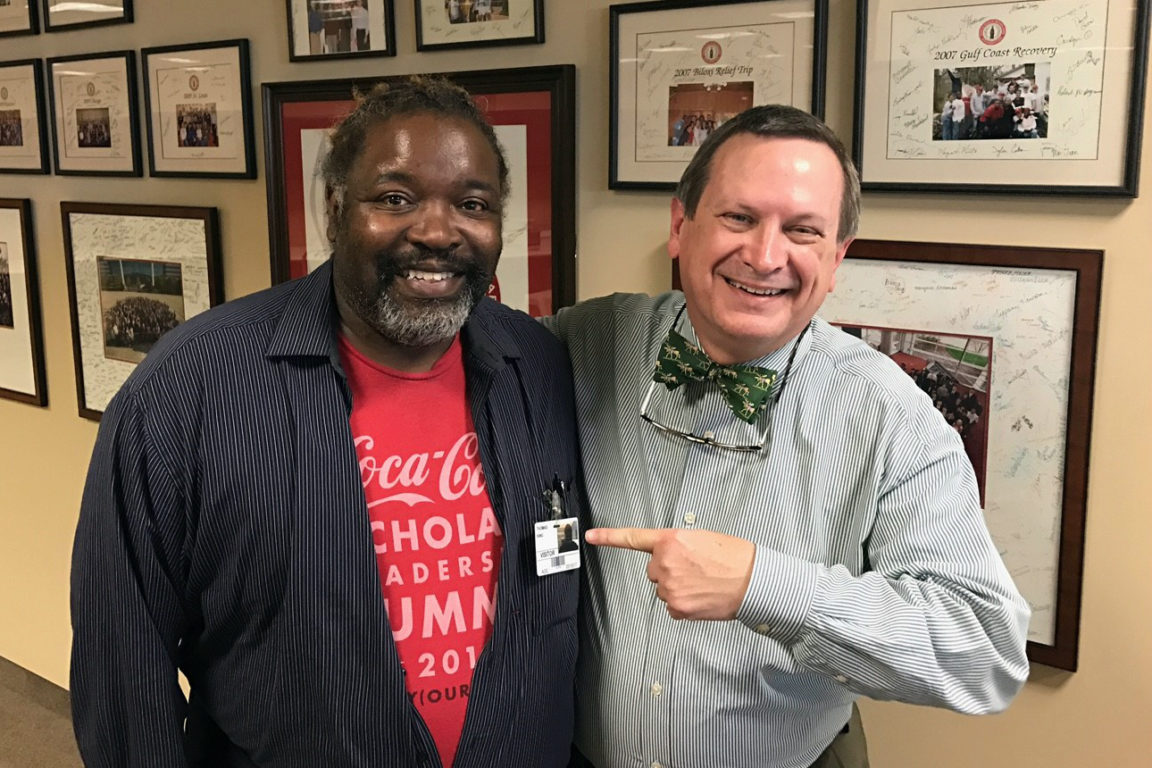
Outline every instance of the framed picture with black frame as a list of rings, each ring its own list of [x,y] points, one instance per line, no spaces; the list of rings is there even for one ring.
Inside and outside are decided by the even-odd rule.
[[[287,8],[289,61],[316,61],[330,59],[394,56],[396,52],[393,0],[348,0],[342,3],[331,3],[320,0],[286,0]]]
[[[418,51],[531,44],[545,43],[544,0],[414,0]]]
[[[53,154],[56,174],[64,175],[142,176],[138,125],[135,51],[118,51],[99,54],[85,54],[47,59],[51,121],[54,135]]]
[[[747,0],[663,0],[659,2],[636,2],[610,6],[610,101],[609,188],[672,190],[695,152],[707,135],[729,118],[753,106],[772,103],[793,105],[823,118],[827,24],[827,0],[777,0],[754,2]]]
[[[108,403],[153,345],[172,328],[223,300],[223,290],[217,209],[208,207],[134,205],[64,202],[60,203],[63,227],[79,416],[99,420]]]
[[[45,30],[49,32],[62,31],[116,24],[131,23],[133,19],[133,11],[132,0],[102,0],[98,3],[74,2],[70,0],[41,0],[45,22]]]
[[[547,315],[575,301],[575,144],[574,139],[575,69],[571,64],[511,69],[442,73],[470,93],[494,127],[509,162],[510,193],[504,205],[503,252],[489,295],[535,316]],[[355,107],[353,91],[368,92],[379,80],[342,79],[263,84],[263,99],[272,281],[276,283],[304,276],[331,256],[326,233],[325,185],[319,169],[327,152],[329,130]]]
[[[1073,671],[1077,668],[1086,500],[1103,254],[1099,251],[869,240],[856,240],[838,270],[836,290],[825,298],[820,315],[893,359],[926,392],[959,435],[973,464],[987,526],[1016,584],[1032,608],[1027,654],[1033,662]]]
[[[47,127],[43,79],[43,65],[39,58],[19,61],[0,62],[0,173],[46,174],[50,172]]]
[[[0,6],[0,37],[35,34],[39,32],[38,18],[35,6],[36,0],[17,0]]]
[[[27,199],[0,199],[0,397],[37,406],[47,406],[47,395],[35,250],[32,226],[31,200]]]
[[[149,168],[151,176],[238,178],[256,177],[250,78],[249,44],[246,38],[186,45],[146,48],[141,51],[144,76]]]
[[[980,0],[928,3],[917,0],[858,0],[854,154],[864,190],[963,193],[1023,193],[1136,197],[1137,191],[1148,53],[1149,0],[1047,0],[1043,3],[987,2]]]

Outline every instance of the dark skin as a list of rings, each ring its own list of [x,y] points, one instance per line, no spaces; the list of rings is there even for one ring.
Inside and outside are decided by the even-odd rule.
[[[345,338],[361,353],[376,362],[398,371],[428,371],[450,346],[454,336],[417,347],[401,343],[385,334],[367,304],[384,291],[392,302],[415,314],[456,298],[468,288],[459,265],[476,264],[489,275],[494,274],[502,246],[501,188],[497,155],[477,127],[469,122],[434,113],[414,113],[383,120],[369,128],[361,151],[347,177],[342,211],[332,189],[327,190],[328,238],[332,243],[335,296]],[[388,261],[404,265],[404,273],[381,284],[379,267]]]

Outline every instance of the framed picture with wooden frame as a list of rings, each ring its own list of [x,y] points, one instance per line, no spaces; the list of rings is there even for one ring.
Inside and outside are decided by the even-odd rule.
[[[0,199],[0,397],[38,406],[47,406],[47,395],[35,250],[32,226],[31,200],[27,199]]]
[[[545,42],[544,0],[414,0],[418,51],[515,45],[520,44],[541,44]]]
[[[346,0],[334,3],[321,0],[287,0],[287,11],[290,61],[316,61],[330,59],[394,56],[396,52],[393,0]]]
[[[48,59],[47,63],[55,172],[60,175],[142,176],[138,123],[135,51],[118,51],[98,54],[85,54]]]
[[[108,25],[129,23],[133,22],[133,0],[102,0],[98,3],[73,2],[69,0],[41,0],[45,23],[45,30],[49,32],[64,31]]]
[[[1147,66],[1150,0],[1050,0],[1034,3],[951,0],[947,3],[918,0],[858,0],[854,154],[864,190],[1137,196]]]
[[[16,0],[0,7],[0,37],[35,34],[39,32],[38,18],[35,5],[38,0]]]
[[[42,63],[39,59],[0,62],[0,173],[46,174],[50,172],[48,137]]]
[[[249,64],[249,43],[245,38],[188,45],[169,46],[141,49],[141,63],[144,75],[149,171],[151,176],[237,178],[256,178]]]
[[[503,251],[490,295],[534,316],[548,315],[575,301],[575,160],[574,121],[575,68],[570,65],[443,73],[445,77],[469,91],[495,129],[509,163],[510,192],[504,206]],[[353,91],[368,92],[379,80],[344,79],[263,84],[263,99],[272,281],[276,283],[305,275],[330,257],[326,232],[325,186],[319,170],[327,151],[328,131],[355,107]]]
[[[732,116],[753,106],[772,103],[792,105],[823,118],[827,24],[827,0],[773,0],[764,3],[745,0],[663,0],[659,2],[636,2],[610,6],[610,107],[609,188],[672,190],[695,152],[707,135]]]
[[[151,348],[167,331],[223,300],[222,276],[217,212],[216,208],[61,202],[79,415],[98,421],[112,397]]]
[[[977,475],[987,525],[1016,584],[1032,608],[1028,648],[1031,661],[1073,671],[1077,666],[1087,482],[1103,253],[1099,251],[866,240],[856,240],[838,271],[836,289],[826,297],[819,314],[893,358],[927,391],[963,439]]]

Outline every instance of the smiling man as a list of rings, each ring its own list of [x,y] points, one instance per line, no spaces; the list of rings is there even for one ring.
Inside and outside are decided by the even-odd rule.
[[[500,255],[507,168],[495,134],[464,91],[442,80],[420,80],[374,89],[334,131],[325,167],[332,260],[305,278],[217,307],[163,337],[105,412],[90,469],[74,548],[72,694],[75,729],[86,766],[150,768],[225,767],[530,766],[561,768],[568,763],[573,724],[578,570],[539,567],[542,531],[548,553],[556,550],[556,527],[575,523],[582,508],[569,362],[558,342],[532,319],[484,297]],[[177,683],[180,670],[191,684],[187,701]]]
[[[868,764],[862,728],[852,702],[860,696],[942,706],[970,714],[1005,708],[1028,674],[1025,646],[1028,611],[988,537],[971,465],[959,438],[915,384],[889,359],[816,317],[858,226],[859,177],[839,140],[818,119],[792,107],[763,106],[745,112],[716,129],[692,159],[672,201],[669,254],[678,261],[684,290],[655,297],[618,294],[563,310],[550,322],[572,359],[592,528],[586,535],[588,599],[583,605],[575,765],[602,768],[860,768]]]

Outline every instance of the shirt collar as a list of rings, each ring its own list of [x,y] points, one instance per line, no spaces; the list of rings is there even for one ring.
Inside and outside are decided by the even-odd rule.
[[[808,333],[798,334],[792,338],[779,349],[755,359],[741,362],[741,364],[756,367],[762,367],[782,373],[787,366],[793,347],[799,338],[800,347],[796,351],[796,355],[792,367],[794,373],[797,365],[811,347],[813,338],[812,327],[815,322],[814,317],[808,324]],[[694,344],[704,349],[692,326],[689,313],[685,310],[680,327],[680,333]]]

